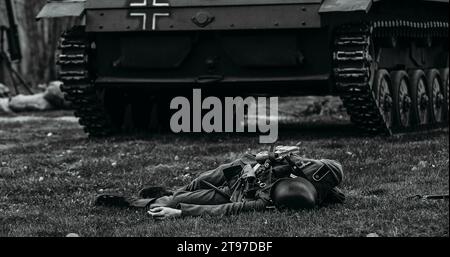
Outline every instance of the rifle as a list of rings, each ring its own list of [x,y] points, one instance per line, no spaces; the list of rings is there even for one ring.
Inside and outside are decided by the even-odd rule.
[[[33,94],[32,90],[21,74],[14,68],[12,63],[13,61],[20,62],[22,58],[18,28],[15,16],[15,11],[13,5],[13,0],[5,0],[6,8],[8,19],[9,26],[0,28],[0,60],[2,60],[9,71],[11,75],[12,82],[14,86],[16,94],[19,94],[19,90],[15,80],[18,80],[20,84],[24,86],[28,93]],[[8,44],[8,54],[5,52],[3,39],[5,33]]]
[[[250,165],[246,165],[243,170],[238,182],[242,188],[237,195],[232,196],[231,200],[235,202],[239,202],[246,198],[253,198],[258,188],[268,186],[263,183],[259,183],[257,178],[259,173],[270,168],[278,175],[291,173],[292,169],[291,164],[285,165],[275,165],[276,162],[280,162],[287,158],[292,154],[300,154],[300,148],[295,146],[279,146],[274,149],[272,146],[269,151],[265,151],[257,154],[256,157],[257,164],[253,167]]]
[[[265,165],[268,161],[280,161],[285,158],[285,157],[295,153],[295,154],[299,154],[300,152],[300,148],[296,146],[279,146],[274,149],[275,150],[271,149],[271,150],[259,153],[256,156],[256,161],[261,164]]]
[[[5,0],[9,26],[9,30],[6,30],[8,43],[10,60],[13,61],[19,61],[22,59],[22,55],[20,45],[20,41],[17,22],[16,23],[15,11],[14,9],[12,0]]]
[[[294,154],[300,154],[300,148],[297,146],[278,146],[274,150],[272,146],[269,151],[257,154],[256,159],[259,165],[264,165],[264,168],[268,169],[268,168],[272,167],[272,172],[278,176],[283,176],[283,174],[288,175],[293,171],[299,176],[307,179],[307,177],[302,171],[300,167],[295,163],[291,160],[290,156]],[[274,167],[274,163],[283,161],[284,160],[289,164],[276,167]]]
[[[448,200],[449,198],[449,194],[445,194],[429,195],[422,195],[418,194],[407,198],[409,199],[413,199],[430,200]]]

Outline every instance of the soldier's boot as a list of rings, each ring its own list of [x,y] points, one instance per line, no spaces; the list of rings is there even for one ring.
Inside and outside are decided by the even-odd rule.
[[[336,204],[342,204],[345,202],[346,198],[345,194],[342,191],[342,190],[336,187],[330,190],[330,191],[324,200],[322,204],[322,206],[326,206]]]
[[[131,200],[128,198],[120,195],[112,194],[101,194],[96,197],[94,202],[94,206],[116,207],[121,208],[129,208],[130,206]]]
[[[150,187],[146,187],[140,190],[138,194],[139,197],[145,199],[155,198],[159,198],[165,196],[169,196],[173,195],[173,192],[168,191],[166,188],[162,187],[152,186],[148,186]]]

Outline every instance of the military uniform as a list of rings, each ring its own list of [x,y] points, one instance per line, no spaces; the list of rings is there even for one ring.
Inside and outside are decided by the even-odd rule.
[[[319,206],[327,201],[328,193],[342,182],[343,176],[342,167],[338,162],[330,160],[312,160],[303,158],[296,155],[291,155],[287,158],[267,165],[259,165],[255,155],[245,154],[244,156],[228,164],[222,165],[215,169],[203,173],[189,184],[171,195],[150,199],[129,199],[129,206],[140,208],[168,207],[182,210],[182,216],[194,216],[209,215],[216,216],[237,214],[252,211],[262,211],[273,205],[270,196],[271,187],[281,178],[301,176],[307,178],[317,189]]]

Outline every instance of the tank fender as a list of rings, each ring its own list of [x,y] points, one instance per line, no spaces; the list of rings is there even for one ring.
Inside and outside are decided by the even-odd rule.
[[[319,13],[323,13],[323,14],[327,13],[340,12],[350,12],[363,11],[367,13],[370,9],[373,3],[373,0],[324,0],[319,10]]]
[[[63,1],[51,1],[46,4],[39,13],[35,19],[50,18],[73,17],[80,17],[84,13],[86,1],[82,0],[67,0]]]

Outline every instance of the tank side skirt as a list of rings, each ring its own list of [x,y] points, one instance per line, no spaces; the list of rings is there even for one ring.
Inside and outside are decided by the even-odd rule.
[[[321,18],[319,12],[320,4],[295,4],[297,5],[245,6],[210,6],[201,8],[197,7],[185,7],[181,8],[163,7],[156,8],[150,7],[144,7],[137,9],[130,8],[112,9],[102,9],[86,10],[87,25],[86,32],[124,32],[143,31],[147,32],[158,31],[188,31],[233,30],[249,29],[251,30],[274,29],[321,28]]]
[[[322,0],[213,0],[215,1],[207,0],[131,0],[113,0],[115,1],[107,0],[97,0],[93,1],[88,1],[86,5],[86,9],[118,9],[129,8],[152,7],[169,6],[174,8],[185,7],[203,7],[214,6],[218,7],[229,6],[256,6],[279,5],[306,4],[321,4]]]

